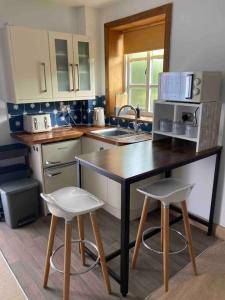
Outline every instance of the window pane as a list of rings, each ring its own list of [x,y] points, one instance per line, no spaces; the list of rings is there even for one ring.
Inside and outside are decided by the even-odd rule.
[[[158,76],[160,72],[163,72],[163,59],[152,59],[151,62],[151,77],[150,84],[158,84]]]
[[[164,49],[158,49],[160,50],[155,50],[151,51],[151,56],[162,55],[164,55]]]
[[[69,83],[69,79],[68,60],[68,56],[67,41],[65,40],[56,39],[55,41],[56,57],[57,78],[58,84],[58,90],[61,91],[68,91],[70,90]]]
[[[154,101],[158,99],[158,87],[154,87],[150,88],[150,111],[153,112],[153,105]]]
[[[130,84],[146,84],[146,75],[147,61],[135,61],[130,63]]]
[[[130,91],[130,104],[134,106],[136,108],[138,104],[141,109],[145,109],[146,95],[146,89],[144,88],[131,88]]]
[[[133,53],[128,55],[130,59],[139,58],[143,58],[147,57],[147,52],[141,52],[137,53]]]

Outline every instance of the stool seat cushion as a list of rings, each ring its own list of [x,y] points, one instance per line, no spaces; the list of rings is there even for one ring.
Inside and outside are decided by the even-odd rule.
[[[104,205],[104,202],[100,200],[96,197],[88,192],[80,188],[76,187],[65,187],[54,192],[50,194],[46,194],[42,193],[41,195],[43,199],[47,202],[48,207],[50,211],[53,215],[67,219],[67,220],[72,219],[76,216],[91,212],[96,210],[100,208]]]
[[[159,200],[165,204],[163,205],[168,205],[171,203],[175,203],[180,202],[186,199],[194,185],[192,184],[183,183],[183,182],[177,179],[173,178],[167,178],[156,181],[150,184],[137,189],[139,192],[151,198],[153,198]]]

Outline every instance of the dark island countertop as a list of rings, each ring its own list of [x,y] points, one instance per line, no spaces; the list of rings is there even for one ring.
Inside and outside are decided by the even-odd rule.
[[[222,147],[220,146],[200,152],[195,152],[195,148],[192,142],[185,141],[164,139],[160,141],[145,141],[145,142],[127,145],[123,147],[114,148],[98,152],[80,155],[75,158],[79,161],[81,165],[86,166],[116,181],[121,183],[125,180],[131,182],[129,183],[162,173],[164,171],[169,170],[213,155],[221,151]]]

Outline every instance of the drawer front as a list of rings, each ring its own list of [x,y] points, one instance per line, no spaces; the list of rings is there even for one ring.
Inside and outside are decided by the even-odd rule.
[[[49,169],[44,170],[44,183],[45,193],[51,193],[56,190],[65,187],[72,186],[76,186],[76,164],[75,164],[67,166]]]
[[[52,166],[70,162],[75,161],[75,155],[77,155],[81,153],[81,144],[80,139],[74,139],[76,140],[72,140],[63,142],[53,143],[45,145],[42,146],[42,152],[43,166],[46,167],[50,167]]]

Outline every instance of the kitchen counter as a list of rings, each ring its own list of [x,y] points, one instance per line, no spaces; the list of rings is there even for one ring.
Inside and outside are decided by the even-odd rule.
[[[120,255],[120,274],[117,273],[109,267],[109,273],[120,285],[120,291],[123,296],[127,295],[129,287],[129,250],[135,245],[135,241],[130,241],[130,202],[131,184],[138,182],[142,180],[159,174],[163,174],[169,177],[172,170],[215,155],[216,159],[209,216],[208,220],[190,214],[189,217],[202,224],[208,227],[208,235],[212,235],[213,222],[215,205],[220,161],[222,147],[219,146],[206,150],[197,153],[192,142],[177,140],[170,140],[166,139],[158,141],[146,141],[141,143],[129,145],[122,147],[117,147],[110,149],[76,156],[77,164],[77,173],[78,187],[81,187],[81,170],[86,167],[121,184],[121,211],[120,234],[120,248],[110,253],[106,257],[106,261],[110,261]],[[145,239],[158,233],[157,229],[154,229],[145,235]],[[179,215],[170,221],[170,225],[174,224],[183,218]],[[94,258],[96,258],[95,254],[89,250],[89,254]]]
[[[77,158],[82,164],[87,166],[92,169],[97,170],[102,174],[120,183],[127,179],[131,182],[145,178],[149,175],[153,176],[162,172],[162,169],[171,168],[172,165],[175,168],[188,163],[193,162],[217,153],[221,148],[220,146],[197,153],[192,143],[180,141],[173,142],[169,139],[166,139],[158,141],[147,141],[133,145],[128,145],[125,147],[114,148],[99,152],[79,155]]]
[[[92,138],[116,145],[124,145],[148,140],[152,139],[151,134],[145,133],[141,133],[137,135],[125,138],[118,139],[116,140],[109,137],[105,137],[101,136],[91,133],[91,131],[97,130],[102,128],[91,126],[77,126],[70,128],[60,128],[54,129],[50,132],[38,133],[28,133],[24,132],[20,133],[12,133],[11,136],[17,140],[27,145],[42,144],[61,141],[78,138],[82,136],[86,136]],[[106,128],[111,128],[109,127],[103,127]]]

